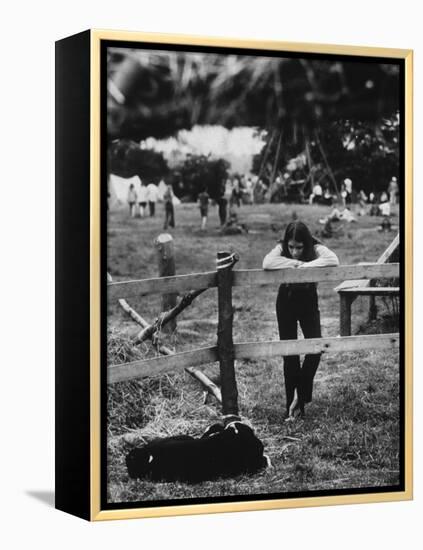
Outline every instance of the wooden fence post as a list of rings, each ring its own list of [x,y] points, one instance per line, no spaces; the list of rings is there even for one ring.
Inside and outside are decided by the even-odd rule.
[[[238,394],[234,366],[233,325],[232,289],[233,275],[232,269],[234,262],[231,258],[231,252],[217,252],[217,277],[218,299],[218,318],[217,345],[220,369],[222,401],[222,412],[225,423],[232,421],[239,418],[238,409]],[[227,257],[228,261],[224,261]]]
[[[157,250],[159,276],[162,277],[175,275],[175,264],[173,240],[172,235],[165,233],[159,235],[155,241],[155,245]],[[176,293],[170,294],[162,294],[162,312],[167,311],[176,306]],[[176,330],[176,318],[174,318],[165,325],[163,327],[163,332],[172,333]]]
[[[369,321],[373,321],[377,319],[377,314],[376,297],[371,295],[369,297],[369,310],[368,319]],[[376,286],[376,280],[370,280],[369,284],[370,288]]]
[[[352,297],[340,292],[340,336],[351,336],[351,315]]]

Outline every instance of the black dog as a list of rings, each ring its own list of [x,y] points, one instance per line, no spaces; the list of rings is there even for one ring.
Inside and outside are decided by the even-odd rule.
[[[189,436],[179,436],[155,440],[140,448],[132,449],[125,458],[130,478],[142,478],[157,481],[181,481],[191,483],[255,473],[268,465],[268,459],[263,454],[263,445],[249,426],[240,422],[233,422],[224,427],[219,424],[214,424],[207,429],[201,438],[193,438]]]

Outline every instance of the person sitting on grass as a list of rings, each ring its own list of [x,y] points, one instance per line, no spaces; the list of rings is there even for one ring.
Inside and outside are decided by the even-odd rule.
[[[309,204],[322,204],[322,200],[323,192],[321,185],[319,183],[315,184],[309,198]]]
[[[298,322],[305,338],[321,338],[320,316],[316,283],[302,283],[288,284],[282,283],[279,288],[276,303],[276,311],[280,340],[287,340],[298,339]],[[263,261],[263,270],[273,270],[291,268],[300,269],[310,267],[326,267],[340,265],[336,254],[311,235],[310,231],[306,225],[298,220],[288,224],[283,238],[278,245],[267,254]],[[305,405],[312,400],[313,381],[320,361],[321,353],[306,355],[301,367],[299,355],[283,357],[285,383],[287,420],[293,420],[298,417],[304,415]]]
[[[318,223],[325,224],[329,220],[334,222],[339,221],[345,221],[349,223],[356,222],[356,219],[352,213],[348,208],[344,208],[342,211],[335,207],[326,217],[320,219]]]

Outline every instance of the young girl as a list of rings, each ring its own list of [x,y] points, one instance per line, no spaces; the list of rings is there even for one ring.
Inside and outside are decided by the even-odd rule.
[[[316,283],[295,284],[281,284],[276,301],[276,310],[280,340],[297,339],[297,323],[299,323],[305,338],[321,338],[320,316]],[[263,261],[263,269],[270,270],[289,268],[324,267],[340,265],[337,256],[330,250],[313,237],[305,224],[296,220],[287,226],[283,240],[270,252],[266,255]],[[320,361],[320,354],[309,354],[305,357],[301,368],[299,356],[284,356],[284,371],[286,395],[287,420],[291,420],[304,414],[304,406],[311,401],[314,377]]]

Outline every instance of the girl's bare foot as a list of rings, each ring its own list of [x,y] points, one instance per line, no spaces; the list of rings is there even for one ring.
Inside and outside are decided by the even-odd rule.
[[[294,397],[289,408],[288,415],[288,417],[284,421],[291,422],[303,416],[304,414],[304,405],[299,401],[298,397],[297,390],[295,390]]]

